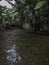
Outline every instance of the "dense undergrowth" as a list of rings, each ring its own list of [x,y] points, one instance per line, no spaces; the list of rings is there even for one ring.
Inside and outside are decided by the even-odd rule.
[[[0,4],[0,30],[6,29],[10,28],[9,29],[13,27],[21,27],[24,25],[22,24],[29,23],[30,24],[30,28],[33,32],[40,31],[48,31],[49,27],[49,1],[47,0],[48,1],[44,0],[19,0],[21,1],[15,0],[15,4],[13,4],[9,1],[8,0],[6,1],[13,6],[11,7],[13,8],[9,9],[4,6],[1,6]],[[2,1],[3,0],[1,0],[1,1]]]

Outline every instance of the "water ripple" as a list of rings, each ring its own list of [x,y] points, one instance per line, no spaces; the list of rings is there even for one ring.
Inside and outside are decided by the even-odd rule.
[[[7,55],[6,59],[10,62],[12,63],[16,63],[20,62],[21,58],[19,54],[17,53],[15,45],[13,45],[8,49],[6,51]]]

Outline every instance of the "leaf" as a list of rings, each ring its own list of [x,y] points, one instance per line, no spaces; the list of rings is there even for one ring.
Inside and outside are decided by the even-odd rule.
[[[16,15],[18,15],[18,12],[16,12],[14,13],[9,16],[14,17]]]
[[[37,10],[41,8],[47,1],[41,1],[37,3],[34,9],[35,10]]]

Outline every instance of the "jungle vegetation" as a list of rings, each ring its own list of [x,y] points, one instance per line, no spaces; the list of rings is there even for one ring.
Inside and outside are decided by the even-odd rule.
[[[17,26],[22,27],[22,25],[28,22],[30,24],[30,28],[32,32],[41,31],[48,31],[49,29],[48,30],[49,26],[49,0],[15,0],[15,4],[13,4],[8,0],[6,0],[6,1],[13,6],[11,7],[13,8],[9,9],[4,6],[1,6],[0,4],[0,30],[6,29],[14,27],[19,27]],[[0,0],[0,1],[1,1],[2,0]]]

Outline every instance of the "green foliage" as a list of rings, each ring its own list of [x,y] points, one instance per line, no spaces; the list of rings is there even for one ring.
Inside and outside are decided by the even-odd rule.
[[[10,1],[5,0],[10,4],[11,4],[13,8],[12,9],[8,9],[5,7],[0,6],[0,21],[5,24],[2,25],[6,25],[8,23],[10,25],[17,23],[18,24],[22,26],[25,22],[29,22],[30,23],[32,27],[34,26],[35,28],[34,24],[35,22],[36,24],[36,17],[40,23],[40,19],[39,21],[40,18],[37,17],[41,17],[45,15],[45,11],[46,9],[44,5],[46,5],[47,1],[48,3],[49,0],[15,0],[15,4],[10,3]],[[40,10],[44,11],[44,13],[40,11]],[[43,6],[45,9],[45,10],[42,8]],[[37,14],[36,12],[37,10]],[[2,18],[2,22],[1,20]],[[48,6],[46,6],[46,7],[47,7]],[[34,29],[34,28],[33,28],[33,29]]]
[[[16,25],[17,20],[18,22],[19,16],[19,15],[16,7],[11,8],[13,9],[8,9],[5,7],[0,6],[0,26],[1,30],[3,26],[3,28],[6,28],[7,25],[8,27],[12,25]]]
[[[41,1],[37,3],[34,9],[34,10],[38,10],[48,1]]]

